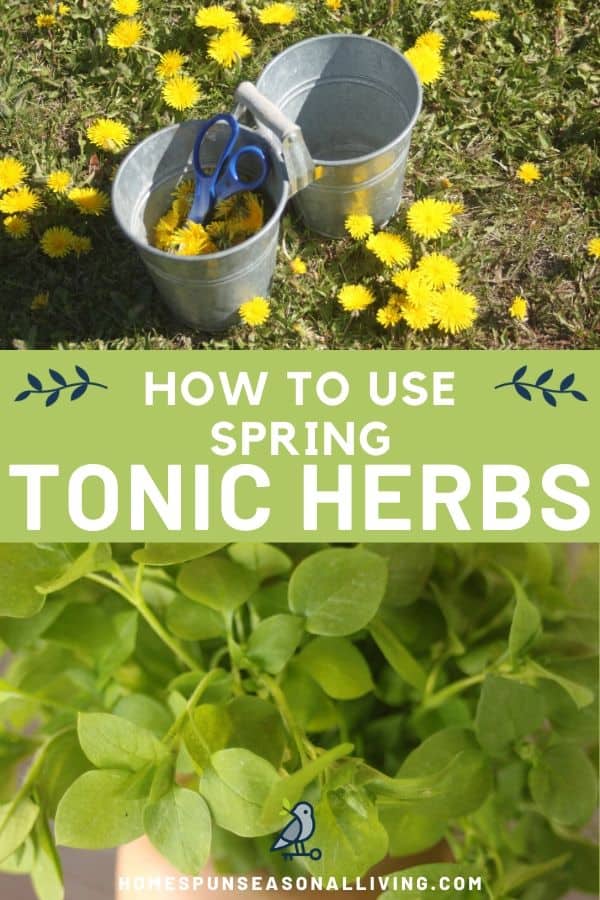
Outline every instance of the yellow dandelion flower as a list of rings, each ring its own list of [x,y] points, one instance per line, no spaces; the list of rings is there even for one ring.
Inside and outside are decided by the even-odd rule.
[[[460,201],[448,201],[448,207],[452,215],[458,215],[464,213],[465,208],[463,203]]]
[[[470,327],[477,317],[477,300],[474,295],[463,291],[455,287],[449,287],[438,293],[436,297],[433,311],[435,320],[441,330],[453,334],[460,332]]]
[[[395,286],[405,291],[411,278],[415,274],[415,270],[408,268],[396,273],[392,277],[392,281]]]
[[[191,199],[187,199],[182,197],[183,198],[175,198],[172,205],[173,214],[177,216],[180,223],[187,219],[192,205]]]
[[[300,257],[296,257],[290,261],[290,267],[294,275],[301,275],[306,274],[307,270],[307,266],[305,262]]]
[[[433,288],[441,288],[458,285],[460,277],[460,268],[456,262],[443,254],[435,253],[431,253],[423,255],[417,264],[416,268],[421,274],[428,285]]]
[[[427,198],[413,202],[407,213],[407,224],[411,231],[418,236],[426,239],[431,238],[436,238],[450,230],[453,222],[453,215],[449,203],[432,198]]]
[[[374,302],[375,298],[371,290],[362,285],[350,284],[346,284],[340,290],[337,295],[338,301],[344,310],[352,313],[361,311]]]
[[[125,16],[133,16],[138,12],[140,5],[139,0],[112,0],[111,7],[118,14]]]
[[[229,29],[224,31],[210,40],[208,50],[208,56],[219,64],[226,68],[232,68],[235,63],[252,54],[252,41],[239,29]]]
[[[178,50],[171,50],[161,54],[159,62],[155,70],[158,77],[164,79],[170,78],[178,74],[189,58]]]
[[[245,324],[253,327],[263,325],[268,319],[270,315],[270,306],[269,301],[262,297],[257,296],[239,306],[239,313],[242,320]]]
[[[11,156],[0,158],[0,192],[12,189],[20,185],[26,176],[26,170],[23,164],[15,158]]]
[[[72,250],[72,242],[75,235],[68,227],[55,226],[47,229],[42,236],[40,243],[43,251],[46,255],[52,258],[65,258]]]
[[[405,239],[397,235],[382,231],[369,237],[366,244],[367,248],[376,255],[379,260],[386,266],[398,265],[399,266],[406,266],[410,261],[412,253],[410,246]]]
[[[59,170],[49,174],[46,179],[46,184],[50,190],[57,194],[65,193],[70,185],[72,179],[70,173],[64,170]]]
[[[535,163],[529,162],[524,162],[519,167],[516,173],[517,178],[527,185],[541,179],[541,173],[539,168]]]
[[[431,326],[434,322],[434,311],[432,305],[422,304],[415,305],[407,302],[402,309],[402,317],[413,331],[420,331],[425,330]]]
[[[99,118],[92,123],[87,129],[86,133],[89,141],[96,146],[106,151],[114,153],[119,151],[125,147],[131,140],[131,133],[128,127],[122,122],[118,120]]]
[[[297,17],[297,12],[294,6],[288,3],[282,2],[276,2],[268,5],[258,12],[258,18],[261,24],[266,25],[278,25],[283,26],[290,25]]]
[[[69,5],[65,3],[59,3],[57,9],[59,15],[62,16],[68,15],[70,13],[71,9],[70,5]]]
[[[49,303],[49,292],[41,292],[35,295],[32,300],[30,307],[32,311],[35,311],[47,307]]]
[[[38,14],[36,17],[36,25],[40,28],[50,28],[55,25],[57,20],[55,16],[51,14]]]
[[[476,9],[469,12],[470,17],[476,20],[484,22],[489,22],[498,21],[500,17],[499,13],[488,9]]]
[[[183,179],[177,186],[173,195],[175,199],[187,200],[191,202],[194,196],[195,190],[195,183],[193,179]]]
[[[98,216],[104,213],[108,207],[109,203],[109,199],[107,194],[92,187],[72,188],[68,194],[68,199],[73,202],[81,213]]]
[[[335,12],[339,11],[342,5],[341,0],[325,0],[325,6],[330,10]]]
[[[437,293],[425,280],[420,272],[415,271],[407,283],[406,290],[407,300],[410,305],[414,307],[425,307],[430,308],[435,301]]]
[[[414,46],[405,51],[404,55],[414,68],[420,80],[424,85],[429,85],[437,81],[443,73],[444,69],[444,62],[440,54],[425,44],[419,47]]]
[[[528,308],[528,302],[523,296],[518,295],[514,297],[508,310],[510,316],[519,321],[523,321],[527,318]]]
[[[73,234],[71,241],[71,250],[79,257],[80,255],[89,253],[92,249],[92,240],[87,236],[81,236]]]
[[[374,223],[372,217],[367,214],[350,214],[345,220],[345,228],[352,238],[356,240],[361,240],[368,237],[372,234],[374,227]]]
[[[220,31],[240,28],[240,23],[236,14],[232,11],[220,5],[210,5],[200,9],[196,14],[195,21],[195,25],[200,28],[207,29],[214,29]]]
[[[30,231],[30,222],[25,217],[17,215],[10,215],[4,219],[3,226],[7,234],[16,239],[21,239],[27,236]]]
[[[414,45],[417,49],[425,46],[434,51],[440,53],[445,43],[445,38],[441,33],[433,31],[429,31],[420,35],[416,40]]]
[[[41,202],[38,192],[31,190],[28,186],[16,188],[7,192],[0,200],[0,212],[7,214],[28,213],[33,211],[41,206]]]
[[[177,211],[171,209],[163,216],[159,220],[154,228],[153,237],[153,243],[156,248],[167,251],[170,248],[174,232],[181,222]]]
[[[201,92],[198,84],[195,78],[185,75],[176,75],[166,81],[162,89],[163,98],[168,105],[178,110],[185,110],[195,106],[201,96]]]
[[[591,257],[600,258],[600,237],[594,237],[589,240],[587,247],[587,252]]]
[[[121,20],[112,28],[107,37],[107,45],[114,49],[128,49],[136,45],[141,39],[144,33],[144,27],[138,20],[131,18],[127,18]]]
[[[396,303],[389,303],[377,310],[376,318],[379,324],[380,324],[385,328],[390,328],[398,324],[402,317],[402,312]]]
[[[188,221],[185,225],[177,229],[173,234],[171,241],[171,247],[178,255],[187,256],[195,256],[215,252],[216,248],[203,226],[198,223]]]
[[[219,218],[226,218],[231,239],[238,242],[245,239],[258,231],[264,223],[264,214],[261,200],[257,194],[250,192],[243,192],[230,198],[231,203],[219,204],[219,210],[214,213]]]
[[[401,310],[402,307],[405,301],[401,294],[394,292],[388,297],[387,305]]]

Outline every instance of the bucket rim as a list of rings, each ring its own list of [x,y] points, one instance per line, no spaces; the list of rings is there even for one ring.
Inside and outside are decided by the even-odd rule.
[[[270,225],[274,218],[280,219],[289,200],[289,184],[286,179],[282,179],[282,195],[278,204],[262,227],[249,238],[239,244],[224,250],[191,256],[181,256],[161,250],[148,242],[141,241],[134,235],[126,224],[115,202],[115,198],[118,184],[123,175],[126,164],[135,151],[158,136],[170,131],[176,131],[180,128],[194,123],[200,124],[206,120],[198,119],[191,119],[183,122],[167,126],[151,133],[147,137],[135,144],[121,161],[116,172],[111,189],[111,208],[118,225],[125,236],[139,249],[159,258],[171,260],[179,260],[187,262],[201,260],[212,261],[234,253],[235,251],[245,249],[251,244],[259,239]],[[240,129],[259,134],[252,129],[240,125]],[[277,159],[275,148],[271,147],[272,156]],[[271,142],[263,135],[258,135],[269,144]]]
[[[405,137],[410,134],[421,111],[423,98],[423,88],[420,80],[413,65],[405,58],[404,54],[387,42],[364,35],[328,33],[323,35],[314,36],[295,43],[286,48],[274,57],[261,72],[256,83],[257,88],[261,91],[261,81],[264,75],[278,62],[289,53],[306,44],[333,39],[341,41],[349,40],[367,42],[378,45],[392,52],[400,58],[413,77],[417,91],[417,100],[414,112],[405,128],[391,141],[376,150],[364,155],[342,160],[331,160],[313,157],[313,161],[316,166],[325,166],[334,168],[357,164],[366,163],[392,148],[397,143]]]

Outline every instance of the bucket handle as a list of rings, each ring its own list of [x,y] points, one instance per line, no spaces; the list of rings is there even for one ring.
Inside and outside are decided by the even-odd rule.
[[[274,133],[281,143],[282,152],[290,188],[290,195],[293,195],[315,180],[315,166],[304,140],[301,128],[286,116],[284,112],[260,92],[251,82],[246,81],[240,83],[235,92],[235,99],[238,104],[234,114],[238,117],[246,109],[251,112],[255,119]]]

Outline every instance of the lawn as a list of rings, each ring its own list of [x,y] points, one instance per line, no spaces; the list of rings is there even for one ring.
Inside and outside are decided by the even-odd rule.
[[[73,0],[60,16],[50,3],[2,0],[0,99],[0,157],[14,156],[27,168],[27,185],[40,191],[43,206],[32,215],[30,235],[17,240],[0,228],[0,346],[4,348],[354,348],[600,348],[600,260],[590,254],[587,244],[600,234],[598,215],[600,107],[600,7],[592,2],[525,0],[517,5],[490,0],[498,20],[480,22],[469,14],[478,4],[456,0],[343,2],[337,11],[321,0],[296,1],[297,19],[288,26],[261,25],[256,14],[266,3],[223,1],[237,14],[254,47],[250,56],[229,70],[206,56],[211,33],[193,24],[200,2],[142,0],[137,17],[146,28],[139,46],[119,51],[107,45],[107,35],[120,18],[107,0]],[[442,78],[424,87],[423,110],[414,132],[402,207],[388,229],[407,236],[406,209],[416,199],[432,197],[464,205],[449,234],[425,243],[411,236],[414,252],[445,252],[462,267],[461,287],[478,299],[478,315],[472,327],[452,336],[434,327],[416,333],[403,322],[386,329],[376,320],[376,311],[390,293],[390,279],[373,255],[351,238],[334,242],[308,233],[291,209],[284,218],[269,321],[257,328],[241,325],[213,339],[176,322],[164,307],[134,250],[120,233],[109,210],[102,216],[83,216],[69,200],[48,190],[45,178],[56,169],[68,170],[77,186],[89,185],[107,191],[124,151],[114,156],[91,145],[85,131],[98,116],[120,119],[132,130],[132,144],[167,124],[232,108],[234,88],[241,79],[254,80],[271,57],[300,39],[329,32],[351,32],[377,37],[405,51],[421,33],[432,30],[444,35]],[[197,79],[202,95],[193,108],[180,113],[166,105],[155,69],[161,52],[176,49],[190,57],[184,70]],[[46,227],[65,224],[92,240],[92,252],[58,259],[46,256],[39,243]],[[336,295],[348,281],[368,284],[378,301],[355,316],[343,310]],[[535,163],[542,177],[524,184],[515,174],[523,162]],[[517,294],[527,300],[527,318],[522,322],[508,313]],[[40,28],[35,20],[39,12],[56,13],[55,24]],[[298,256],[307,264],[306,274],[294,274],[289,263]]]

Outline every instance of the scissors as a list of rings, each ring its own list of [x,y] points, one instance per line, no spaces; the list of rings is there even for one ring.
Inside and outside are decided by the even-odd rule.
[[[192,159],[195,175],[195,190],[193,203],[188,218],[197,223],[202,224],[216,203],[242,191],[251,191],[260,187],[265,181],[268,171],[268,163],[266,155],[260,147],[253,145],[245,145],[233,153],[233,149],[239,136],[240,127],[236,118],[228,113],[223,113],[206,120],[201,126],[194,144]],[[224,122],[229,126],[230,135],[213,171],[209,174],[203,169],[200,160],[201,146],[208,131],[218,122]],[[255,158],[259,166],[259,174],[253,180],[243,180],[240,176],[238,165],[243,156]]]

